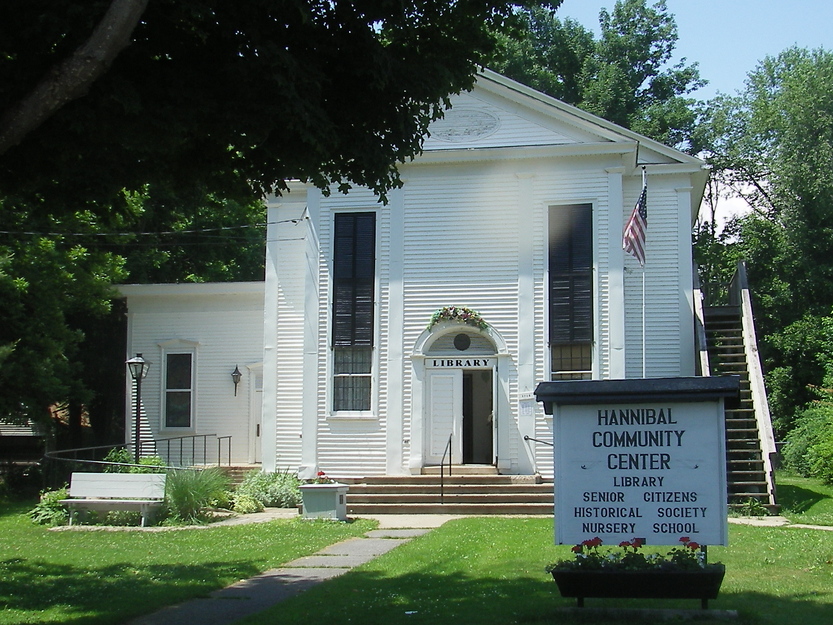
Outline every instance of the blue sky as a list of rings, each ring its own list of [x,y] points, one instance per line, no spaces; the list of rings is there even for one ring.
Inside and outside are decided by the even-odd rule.
[[[833,0],[666,0],[668,10],[675,16],[679,35],[675,60],[685,57],[689,63],[698,61],[702,78],[709,81],[709,85],[693,94],[700,99],[709,99],[719,92],[733,94],[742,88],[747,74],[766,56],[774,56],[790,46],[833,49]],[[612,9],[616,0],[565,0],[556,14],[561,17],[570,17],[598,33],[598,15],[601,8]]]

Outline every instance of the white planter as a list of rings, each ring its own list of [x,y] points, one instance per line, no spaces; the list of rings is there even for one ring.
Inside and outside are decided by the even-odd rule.
[[[349,486],[341,483],[332,483],[330,484],[308,484],[300,486],[302,498],[302,517],[307,518],[323,518],[347,521],[346,502],[346,496]]]

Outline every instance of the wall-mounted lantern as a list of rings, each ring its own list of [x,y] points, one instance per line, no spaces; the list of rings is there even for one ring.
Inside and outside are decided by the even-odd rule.
[[[234,370],[231,374],[234,386],[234,394],[236,397],[238,386],[242,378],[242,374],[240,371],[238,366],[236,365]]]

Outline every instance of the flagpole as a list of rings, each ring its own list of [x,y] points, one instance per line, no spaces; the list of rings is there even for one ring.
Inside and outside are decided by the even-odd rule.
[[[642,289],[642,378],[645,379],[646,377],[646,317],[645,294],[645,268],[643,265],[641,273],[642,275],[641,283]]]
[[[642,334],[642,379],[646,378],[647,363],[646,358],[646,312],[645,289],[645,262],[647,259],[647,255],[643,252],[643,262],[641,263],[642,275]],[[642,188],[643,192],[647,192],[646,166],[642,165]],[[647,199],[645,203],[647,204]]]
[[[640,195],[623,232],[622,246],[624,251],[632,255],[639,263],[642,271],[641,280],[641,299],[642,309],[641,313],[642,329],[642,379],[647,377],[647,369],[646,346],[647,341],[646,332],[646,298],[645,275],[647,215],[647,187],[646,168],[642,165],[642,187]]]

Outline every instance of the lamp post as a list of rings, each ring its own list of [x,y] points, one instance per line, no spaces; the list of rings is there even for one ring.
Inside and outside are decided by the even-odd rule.
[[[147,375],[150,363],[144,360],[141,353],[137,353],[135,357],[128,359],[126,363],[128,367],[132,378],[136,383],[135,427],[134,441],[135,445],[135,460],[138,461],[141,455],[140,422],[141,390],[142,379]]]
[[[231,374],[234,386],[234,394],[236,397],[238,386],[242,378],[242,374],[240,371],[238,366],[236,365],[234,370]]]

